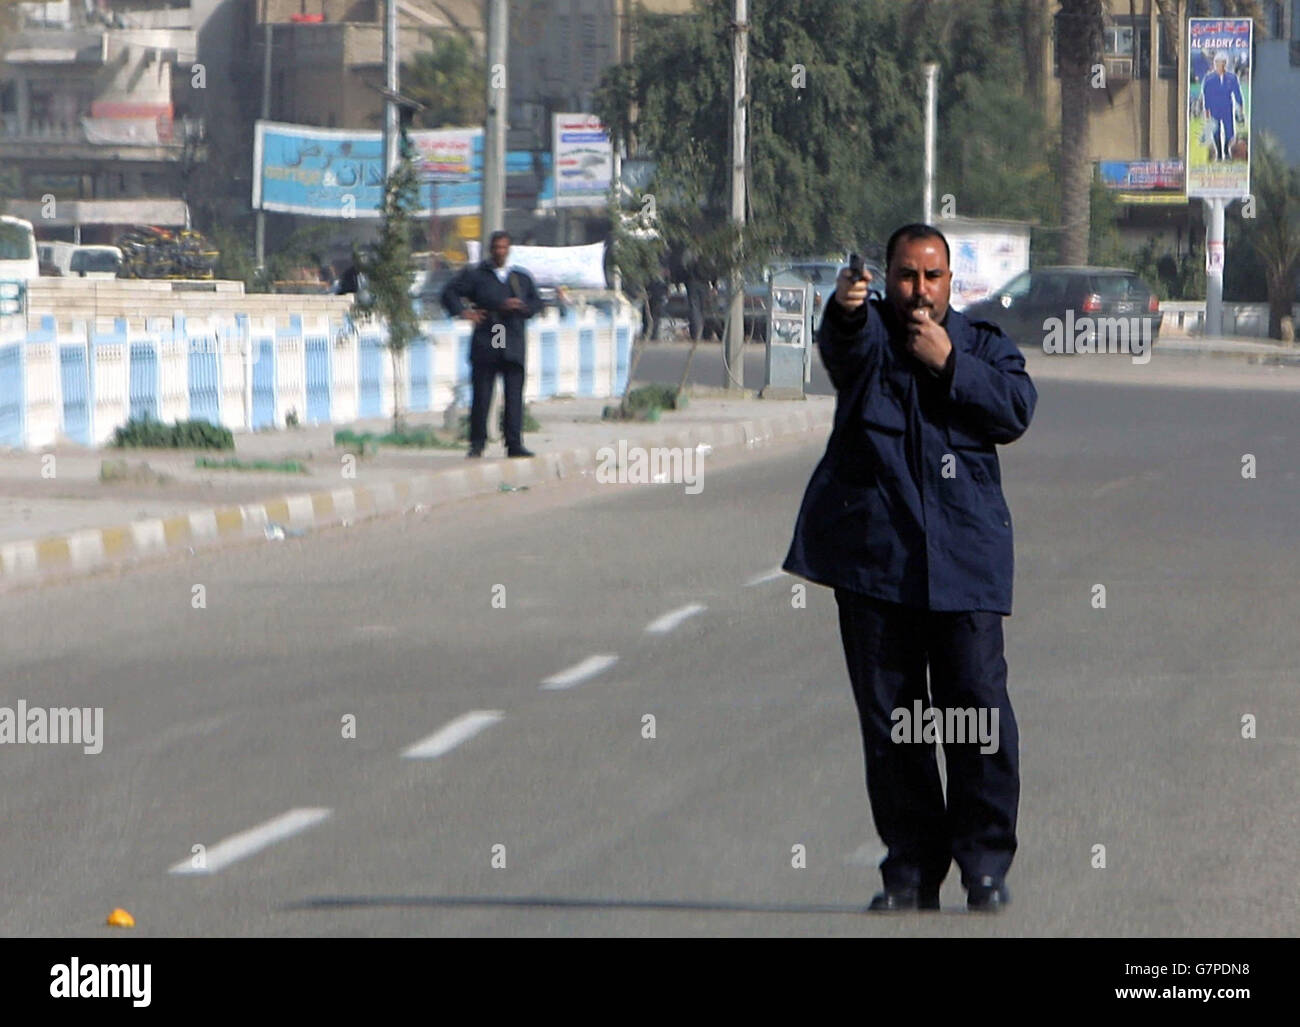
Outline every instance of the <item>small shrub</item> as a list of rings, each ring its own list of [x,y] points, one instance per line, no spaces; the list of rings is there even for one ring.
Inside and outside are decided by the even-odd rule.
[[[168,448],[234,450],[233,432],[226,428],[203,420],[178,421],[170,426],[149,417],[131,420],[115,429],[113,445],[119,448]]]

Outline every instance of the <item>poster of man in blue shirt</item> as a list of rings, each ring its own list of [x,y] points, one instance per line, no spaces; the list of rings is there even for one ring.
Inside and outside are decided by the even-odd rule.
[[[1228,69],[1229,55],[1221,51],[1215,55],[1213,69],[1203,78],[1201,93],[1209,133],[1213,146],[1213,161],[1226,161],[1234,159],[1232,144],[1235,134],[1234,121],[1242,116],[1245,105],[1237,75]]]

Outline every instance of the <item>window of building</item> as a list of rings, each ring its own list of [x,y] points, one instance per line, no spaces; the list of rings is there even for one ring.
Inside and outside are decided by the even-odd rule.
[[[1177,77],[1178,59],[1170,37],[1157,22],[1157,37],[1158,43],[1157,54],[1158,64],[1157,73],[1159,78],[1172,78]]]
[[[1264,16],[1263,25],[1270,39],[1277,40],[1284,38],[1285,29],[1284,22],[1284,9],[1281,0],[1264,0],[1262,7],[1262,12]]]
[[[1113,16],[1103,32],[1103,58],[1107,64],[1109,76],[1113,79],[1119,73],[1133,79],[1145,79],[1149,73],[1151,57],[1151,31],[1147,17]],[[1162,78],[1174,78],[1177,74],[1177,55],[1162,34],[1157,35],[1158,47],[1158,75]],[[1056,44],[1057,34],[1063,30],[1058,14],[1053,40],[1054,74],[1060,76],[1059,50]]]
[[[1134,26],[1130,24],[1115,24],[1106,28],[1104,38],[1104,52],[1106,56],[1125,56],[1132,57],[1134,53]]]
[[[1145,79],[1148,74],[1150,58],[1150,30],[1147,19],[1121,16],[1113,19],[1114,23],[1105,29],[1104,55],[1107,60],[1108,78],[1118,77],[1126,69],[1132,79]]]
[[[1291,28],[1289,52],[1291,65],[1300,67],[1300,0],[1292,0],[1291,7]]]

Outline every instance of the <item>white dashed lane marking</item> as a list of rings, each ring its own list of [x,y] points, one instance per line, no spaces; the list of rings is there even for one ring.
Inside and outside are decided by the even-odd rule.
[[[779,568],[775,568],[767,572],[751,579],[746,583],[745,587],[754,587],[777,579],[786,576],[786,572]]]
[[[407,748],[402,754],[406,758],[429,759],[441,756],[503,718],[505,713],[498,711],[476,710],[465,714],[449,722],[433,734]]]
[[[216,873],[233,863],[269,846],[308,829],[330,816],[331,810],[327,808],[296,808],[251,829],[224,839],[206,850],[203,867],[195,867],[193,855],[171,867],[169,873],[190,875]]]
[[[688,618],[704,611],[708,607],[698,603],[692,603],[669,612],[660,617],[647,626],[646,632],[653,634],[664,634],[671,631]]]
[[[572,687],[601,673],[618,661],[617,654],[595,654],[575,665],[548,677],[541,683],[540,688],[555,690]]]

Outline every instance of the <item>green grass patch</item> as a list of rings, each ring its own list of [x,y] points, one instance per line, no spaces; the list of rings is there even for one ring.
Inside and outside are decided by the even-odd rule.
[[[663,384],[650,384],[632,389],[622,403],[606,406],[603,410],[602,417],[607,420],[644,421],[659,422],[661,411],[684,409],[688,401],[688,397],[675,386]]]
[[[406,427],[396,432],[377,434],[372,432],[358,433],[350,429],[344,429],[334,432],[334,445],[360,454],[375,453],[380,445],[414,448],[452,449],[462,446],[459,441],[446,438],[445,434],[428,425]]]
[[[290,460],[280,461],[259,460],[245,461],[234,458],[218,459],[206,457],[196,457],[195,466],[199,468],[245,471],[287,473],[296,474],[306,474],[310,473],[307,467],[299,461]]]

